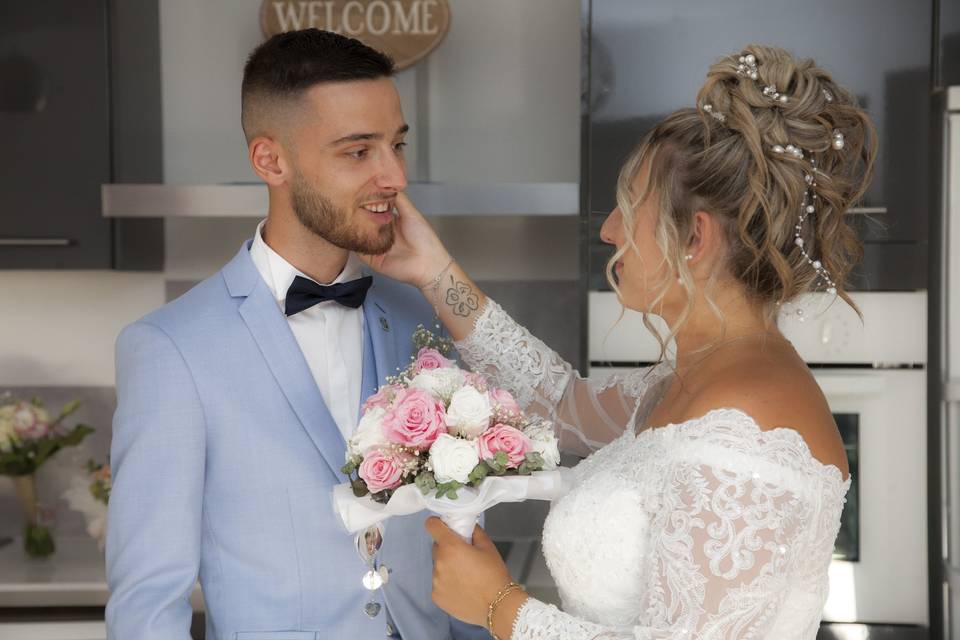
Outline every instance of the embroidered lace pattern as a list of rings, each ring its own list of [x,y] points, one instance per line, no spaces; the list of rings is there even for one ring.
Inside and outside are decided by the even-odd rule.
[[[493,299],[488,299],[469,337],[454,344],[462,357],[472,370],[486,374],[496,386],[507,389],[514,395],[522,409],[553,419],[558,431],[561,450],[585,456],[620,436],[630,422],[639,401],[651,387],[664,378],[667,367],[652,367],[636,369],[625,375],[618,374],[601,381],[584,379],[556,353],[516,322]]]
[[[790,427],[763,431],[749,415],[737,409],[716,409],[694,420],[636,433],[629,426],[645,417],[642,399],[664,375],[646,369],[598,386],[577,376],[571,367],[490,301],[469,338],[457,345],[465,361],[515,393],[524,405],[561,418],[566,442],[595,451],[576,467],[574,489],[554,503],[544,527],[543,551],[562,598],[563,610],[530,598],[519,612],[512,636],[513,640],[565,640],[741,639],[814,640],[828,591],[828,569],[849,483],[836,467],[824,465],[814,458],[801,435]]]

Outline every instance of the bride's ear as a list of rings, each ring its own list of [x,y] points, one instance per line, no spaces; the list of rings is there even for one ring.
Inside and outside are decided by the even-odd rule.
[[[705,211],[697,211],[693,215],[691,234],[686,253],[688,263],[691,269],[698,264],[710,266],[712,272],[712,266],[720,252],[722,241],[722,230],[719,222],[715,216]]]

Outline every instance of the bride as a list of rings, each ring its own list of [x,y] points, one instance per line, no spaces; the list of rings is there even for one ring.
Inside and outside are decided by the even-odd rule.
[[[576,486],[553,505],[543,531],[543,551],[564,603],[563,611],[529,597],[512,579],[488,537],[478,527],[471,547],[434,518],[426,525],[436,541],[433,598],[442,609],[467,622],[486,625],[498,639],[815,638],[828,588],[827,573],[849,482],[845,451],[828,405],[805,364],[774,324],[780,306],[809,291],[824,291],[851,304],[842,283],[861,250],[844,214],[863,193],[872,173],[876,144],[874,128],[851,94],[812,61],[797,59],[777,47],[753,45],[712,65],[694,108],[679,109],[656,125],[624,164],[617,189],[618,206],[604,222],[600,238],[617,249],[607,266],[607,276],[624,307],[664,318],[676,347],[675,359],[600,382],[584,378],[483,294],[454,261],[424,219],[402,195],[398,202],[398,240],[390,253],[369,259],[374,269],[420,287],[455,340],[463,361],[515,394],[522,407],[553,418],[564,450],[588,457],[575,468]]]

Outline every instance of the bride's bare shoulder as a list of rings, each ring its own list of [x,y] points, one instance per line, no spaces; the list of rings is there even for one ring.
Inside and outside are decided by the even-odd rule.
[[[794,429],[803,437],[814,458],[825,464],[835,465],[846,476],[848,472],[846,456],[841,438],[826,400],[809,369],[801,363],[788,360],[772,360],[768,358],[747,358],[726,363],[702,378],[685,409],[688,418],[700,416],[714,409],[725,408],[739,409],[747,414],[764,430],[782,427]]]

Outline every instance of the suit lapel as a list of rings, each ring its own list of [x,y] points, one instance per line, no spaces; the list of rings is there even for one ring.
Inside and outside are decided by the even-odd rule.
[[[389,304],[378,289],[376,275],[363,306],[366,331],[369,335],[369,343],[372,347],[376,370],[377,384],[381,385],[385,383],[386,377],[397,374],[397,364],[407,364],[400,362],[397,341],[403,338],[397,336],[398,327],[394,324],[394,317]],[[364,385],[364,394],[368,390]]]
[[[322,398],[312,374],[291,330],[267,286],[261,280],[253,289],[239,307],[239,312],[250,331],[277,382],[307,433],[334,474],[340,480],[345,481],[345,477],[339,472],[344,462],[345,443],[341,434]]]

